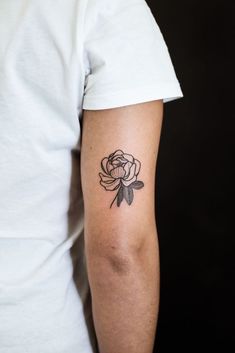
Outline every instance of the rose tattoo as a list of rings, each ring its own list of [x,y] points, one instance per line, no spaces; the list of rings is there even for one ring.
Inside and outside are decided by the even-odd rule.
[[[140,171],[141,165],[140,161],[136,159],[130,154],[125,153],[121,150],[117,150],[111,154],[107,157],[103,158],[101,162],[101,167],[104,173],[99,173],[100,179],[100,184],[104,187],[106,191],[111,191],[118,190],[116,195],[110,206],[110,209],[116,199],[117,201],[117,206],[119,207],[122,201],[125,199],[129,206],[133,202],[134,194],[133,189],[141,189],[144,185],[143,181],[138,181],[137,177]]]

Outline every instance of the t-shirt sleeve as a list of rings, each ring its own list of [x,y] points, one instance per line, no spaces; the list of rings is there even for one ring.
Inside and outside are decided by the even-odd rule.
[[[168,49],[160,29],[150,9],[145,0],[88,0],[85,22],[84,39],[83,47],[85,75],[85,82],[83,100],[83,109],[95,110],[112,108],[154,100],[163,99],[163,103],[179,98],[184,97],[173,66]]]

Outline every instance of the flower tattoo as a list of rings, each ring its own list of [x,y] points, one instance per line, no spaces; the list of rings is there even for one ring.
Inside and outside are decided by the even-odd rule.
[[[140,171],[141,165],[140,161],[136,159],[130,154],[125,153],[121,150],[117,150],[111,154],[107,157],[103,158],[101,162],[101,166],[103,173],[99,173],[100,179],[100,184],[104,187],[106,191],[111,191],[118,190],[116,195],[110,206],[110,209],[116,199],[118,208],[119,207],[124,198],[129,206],[132,203],[134,198],[134,194],[133,189],[139,190],[144,187],[144,183],[136,179]]]

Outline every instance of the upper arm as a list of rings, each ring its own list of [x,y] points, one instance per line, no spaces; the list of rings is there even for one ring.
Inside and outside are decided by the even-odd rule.
[[[148,245],[148,249],[154,249],[153,244],[156,240],[154,202],[155,172],[162,121],[163,103],[181,97],[182,93],[164,38],[146,1],[142,0],[103,0],[101,1],[89,1],[84,22],[83,63],[84,72],[83,123],[81,154],[81,168],[82,184],[85,207],[85,249],[97,253],[100,248],[102,256],[105,251],[109,253],[110,249],[143,248],[141,244]],[[109,157],[116,151],[121,151],[118,158]],[[115,165],[119,165],[119,169],[113,170]],[[100,184],[100,172],[103,180]],[[134,172],[134,178],[129,178]],[[142,242],[145,238],[149,242]],[[119,196],[115,199],[117,192]]]
[[[85,212],[85,236],[86,246],[90,249],[96,249],[104,247],[115,246],[116,241],[126,246],[139,246],[143,240],[145,232],[155,226],[154,206],[155,184],[155,174],[163,113],[163,106],[162,99],[148,102],[110,109],[100,110],[84,110],[81,152],[81,175]]]

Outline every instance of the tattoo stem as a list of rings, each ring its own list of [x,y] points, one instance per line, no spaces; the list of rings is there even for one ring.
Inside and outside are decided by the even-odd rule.
[[[110,208],[111,208],[118,195],[119,191],[119,188],[118,191],[110,206]]]

